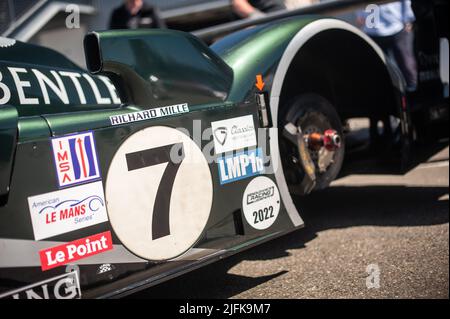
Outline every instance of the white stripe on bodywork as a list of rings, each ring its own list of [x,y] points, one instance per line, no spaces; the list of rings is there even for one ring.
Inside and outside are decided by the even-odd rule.
[[[65,244],[61,242],[40,241],[8,239],[0,239],[0,268],[41,267],[39,255],[39,251]],[[76,261],[74,264],[79,265],[118,264],[143,263],[149,262],[132,254],[122,245],[114,245],[112,250],[90,257]],[[171,261],[191,261],[200,260],[206,257],[209,257],[217,253],[225,252],[224,250],[192,248],[187,253]]]
[[[273,82],[273,86],[271,91],[270,102],[271,113],[274,120],[274,128],[269,131],[270,136],[271,154],[275,162],[274,167],[276,167],[275,175],[280,191],[281,195],[289,216],[296,227],[300,226],[304,224],[297,209],[294,204],[288,188],[280,158],[281,154],[279,149],[278,134],[278,111],[281,93],[284,81],[290,66],[299,51],[308,41],[321,32],[336,29],[348,31],[358,36],[366,41],[375,51],[386,65],[386,58],[382,50],[370,38],[357,28],[343,21],[332,19],[322,19],[311,23],[301,29],[291,41],[284,53],[277,68]]]
[[[39,251],[64,244],[65,243],[59,242],[39,241],[7,239],[0,239],[0,268],[36,267],[40,267],[41,265],[39,255]],[[75,264],[80,265],[90,265],[110,263],[110,264],[125,263],[144,263],[148,261],[139,258],[130,253],[121,245],[114,245],[113,250],[77,261]]]
[[[183,255],[174,259],[170,260],[173,261],[198,261],[208,257],[208,258],[213,256],[217,254],[222,254],[226,252],[226,250],[209,249],[197,248],[192,248],[187,252]]]

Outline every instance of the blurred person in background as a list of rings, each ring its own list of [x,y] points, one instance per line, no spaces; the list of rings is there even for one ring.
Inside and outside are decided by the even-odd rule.
[[[367,34],[381,47],[386,54],[394,59],[405,78],[408,92],[412,92],[416,91],[418,82],[418,71],[416,58],[414,52],[414,30],[413,25],[415,19],[410,0],[404,0],[378,6],[374,13],[367,10],[357,12],[357,23],[362,29]],[[390,117],[371,117],[370,122],[370,133],[371,139],[374,145],[383,143],[383,136],[387,141],[392,137],[393,131]],[[383,122],[383,133],[380,135],[378,124]]]
[[[393,57],[403,74],[407,84],[409,91],[415,91],[417,87],[418,77],[417,63],[414,52],[414,31],[413,24],[416,20],[412,9],[410,0],[403,0],[379,6],[378,17],[376,12],[359,11],[357,15],[357,21],[362,30],[367,34],[384,50],[387,55]]]
[[[291,10],[296,9],[302,7],[309,6],[315,4],[320,3],[320,0],[285,0],[284,2],[287,9]]]
[[[284,5],[284,1],[280,0],[232,0],[232,7],[235,14],[240,18],[250,18],[254,19],[265,15],[265,13],[277,11],[286,9],[286,6]]]
[[[160,15],[160,13],[157,7],[146,4],[143,0],[125,0],[124,4],[114,10],[110,20],[110,29],[136,29],[141,27],[152,28],[165,28],[166,26]]]

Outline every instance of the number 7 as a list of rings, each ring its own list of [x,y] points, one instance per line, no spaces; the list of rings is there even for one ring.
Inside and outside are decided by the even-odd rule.
[[[153,166],[159,165],[164,163],[168,163],[159,186],[156,197],[153,209],[152,228],[152,239],[156,240],[170,235],[170,221],[169,217],[171,197],[174,184],[177,173],[185,157],[183,143],[176,143],[178,144],[173,144],[128,154],[126,154],[126,158],[128,167],[128,171],[132,171],[147,168]],[[173,147],[181,150],[181,158],[179,163],[175,163],[171,161],[170,154]]]

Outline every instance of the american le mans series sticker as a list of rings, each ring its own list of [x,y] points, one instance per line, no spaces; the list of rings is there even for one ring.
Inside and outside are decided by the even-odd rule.
[[[35,196],[28,198],[28,203],[31,216],[35,240],[41,240],[81,229],[108,221],[104,196],[103,186],[101,181],[93,183]]]

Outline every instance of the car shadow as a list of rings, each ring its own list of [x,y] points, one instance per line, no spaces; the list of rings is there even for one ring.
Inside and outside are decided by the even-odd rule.
[[[375,175],[385,174],[394,175],[403,175],[411,171],[422,163],[427,162],[440,161],[444,159],[439,157],[435,159],[432,158],[449,147],[448,138],[445,138],[439,141],[433,141],[418,143],[409,149],[410,155],[403,159],[398,148],[390,150],[383,148],[370,148],[367,139],[363,139],[359,146],[348,147],[346,151],[345,164],[340,173],[339,178],[354,174]]]
[[[230,269],[244,261],[255,261],[272,260],[289,256],[292,250],[302,249],[321,232],[332,229],[341,229],[350,227],[373,226],[405,227],[439,225],[449,223],[449,187],[441,187],[390,186],[375,186],[353,187],[337,186],[294,200],[305,222],[306,227],[289,234],[233,256],[133,295],[128,298],[137,299],[144,298],[167,299],[222,299],[231,297],[283,275],[287,271],[282,271],[266,276],[251,277],[230,273]]]
[[[449,189],[445,187],[422,187],[378,186],[376,187],[334,187],[306,198],[298,199],[298,205],[306,224],[305,228],[292,233],[231,257],[131,296],[133,298],[209,299],[213,298],[221,299],[231,297],[283,275],[287,271],[282,271],[266,276],[252,277],[230,274],[229,270],[243,261],[250,260],[270,260],[289,256],[291,250],[302,249],[321,232],[326,230],[362,226],[394,226],[398,227],[423,226],[444,224],[449,222],[449,208],[448,197]]]

